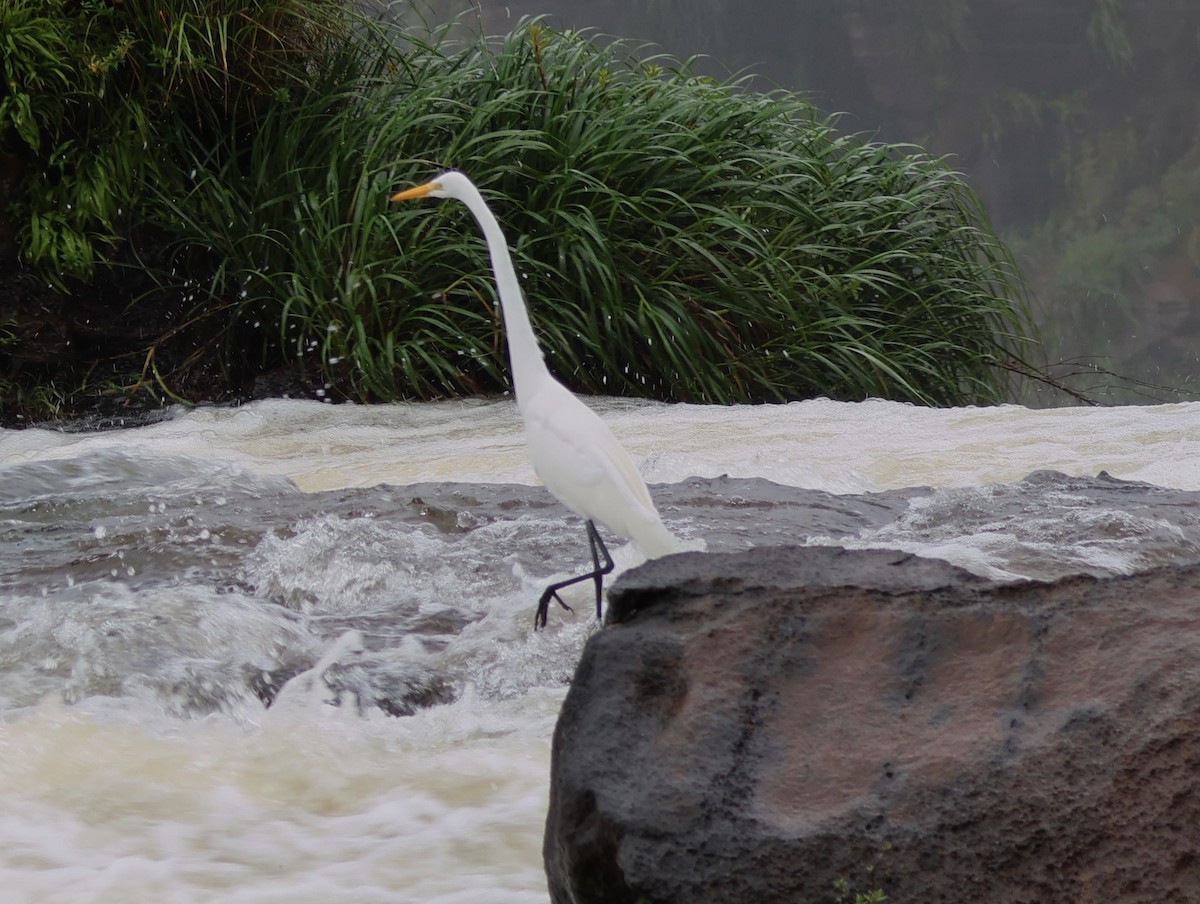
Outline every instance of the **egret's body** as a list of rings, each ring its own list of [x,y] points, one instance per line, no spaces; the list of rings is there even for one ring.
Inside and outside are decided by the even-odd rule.
[[[488,247],[505,322],[515,397],[524,422],[527,445],[536,474],[555,497],[587,523],[594,571],[549,587],[541,598],[535,623],[544,625],[550,598],[565,606],[557,591],[563,587],[591,578],[595,581],[597,613],[599,618],[602,578],[613,566],[593,524],[598,522],[612,532],[633,541],[648,558],[663,555],[677,549],[677,541],[662,522],[642,478],[630,458],[603,420],[549,373],[532,328],[508,248],[500,226],[475,186],[461,173],[449,170],[430,182],[394,195],[392,201],[428,196],[457,199],[466,205],[482,228]],[[597,544],[608,565],[602,568],[597,553]]]

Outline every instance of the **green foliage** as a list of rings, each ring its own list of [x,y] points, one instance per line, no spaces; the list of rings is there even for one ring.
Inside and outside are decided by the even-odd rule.
[[[212,150],[197,153],[189,159],[189,187],[177,197],[158,198],[172,216],[161,225],[178,236],[174,271],[188,275],[177,290],[194,294],[210,309],[220,308],[229,321],[262,334],[267,356],[285,359],[314,379],[361,398],[430,397],[486,387],[471,385],[447,344],[461,348],[465,335],[493,330],[486,307],[477,300],[468,307],[421,298],[420,269],[410,272],[399,225],[418,219],[418,210],[392,215],[387,208],[395,150],[409,125],[404,89],[391,68],[371,69],[379,55],[361,56],[361,48],[349,47],[331,57],[311,85],[294,90],[290,103],[267,111],[247,139],[245,129],[234,122]],[[497,388],[504,379],[498,359],[488,362],[487,388]],[[180,148],[201,148],[181,123]],[[212,291],[207,297],[199,293],[201,283]]]
[[[0,396],[4,401],[4,410],[5,418],[16,424],[37,422],[58,418],[68,410],[70,391],[52,382],[32,387],[26,386],[5,377],[0,377]]]
[[[857,892],[853,890],[848,880],[843,877],[834,882],[835,898],[836,904],[882,904],[888,900],[886,895],[881,889],[876,889],[866,892]]]
[[[183,308],[171,335],[193,332],[191,355],[159,367],[167,335],[152,345],[143,370],[165,394],[181,394],[187,370],[248,355],[252,369],[281,363],[336,394],[367,400],[504,391],[508,385],[506,351],[486,249],[476,226],[458,205],[387,205],[391,191],[453,165],[473,176],[504,224],[550,364],[575,390],[713,402],[880,396],[933,404],[992,401],[1005,396],[1004,369],[1030,328],[1007,250],[993,237],[975,197],[944,164],[917,151],[844,136],[791,93],[760,94],[696,75],[689,64],[527,22],[500,42],[450,43],[445,30],[422,38],[352,15],[330,0],[278,0],[274,3],[9,0],[4,38],[21,52],[5,58],[7,91],[0,100],[0,141],[34,160],[20,239],[29,268],[56,279],[87,279],[99,262],[139,267],[160,287],[142,303]]]
[[[839,135],[803,101],[790,93],[762,95],[694,76],[686,64],[657,60],[670,74],[650,69],[621,43],[601,49],[578,34],[555,35],[535,25],[512,33],[493,55],[479,49],[456,64],[470,73],[440,107],[456,123],[436,158],[476,175],[504,220],[550,360],[576,389],[697,401],[783,399],[825,394],[844,399],[878,395],[936,404],[997,398],[1002,391],[991,359],[1006,355],[1000,336],[1024,331],[1005,250],[988,233],[974,197],[942,163],[915,152]],[[449,293],[485,295],[492,291],[479,240],[461,210],[430,213],[475,244],[475,267],[457,262]],[[442,231],[440,241],[455,246],[463,242]]]
[[[62,286],[68,280],[91,280],[96,263],[110,259],[128,239],[137,222],[133,212],[147,184],[173,181],[176,159],[161,130],[179,119],[211,125],[232,117],[245,122],[306,75],[317,47],[330,36],[346,37],[341,5],[327,0],[283,0],[250,4],[237,0],[167,2],[160,0],[82,0],[4,0],[0,7],[0,154],[17,154],[27,159],[27,182],[14,215],[26,265]]]
[[[0,6],[0,77],[0,153],[22,153],[35,161],[34,181],[20,210],[21,237],[27,258],[53,278],[90,275],[98,244],[110,245],[115,202],[108,180],[113,164],[102,139],[85,153],[81,142],[87,133],[74,125],[87,119],[88,95],[103,91],[102,81],[110,60],[119,57],[127,45],[123,39],[93,54],[105,38],[89,34],[83,23],[84,16],[98,25],[97,31],[115,39],[112,11],[96,4],[84,4],[82,15],[70,16],[65,0],[12,0]]]
[[[576,33],[556,34],[534,23],[513,31],[498,48],[479,42],[455,49],[439,38],[408,44],[371,72],[372,51],[346,62],[341,75],[293,94],[293,104],[266,112],[242,154],[197,155],[187,166],[199,175],[175,206],[176,228],[188,248],[213,248],[215,297],[236,306],[241,322],[278,322],[278,348],[312,375],[358,398],[428,397],[503,390],[507,385],[505,350],[486,249],[474,223],[458,205],[385,209],[389,189],[454,166],[474,176],[504,224],[550,364],[575,390],[709,402],[874,395],[937,404],[996,400],[1005,390],[995,364],[1028,329],[1007,253],[989,232],[975,198],[943,164],[918,152],[842,136],[794,94],[760,95],[693,75],[688,65],[665,59],[642,60],[621,41],[603,47]],[[233,127],[221,140],[231,152],[241,133]]]
[[[834,881],[835,904],[882,904],[890,899],[881,888],[875,887],[865,891],[859,891],[849,879],[843,876]],[[875,885],[875,872],[878,865],[893,849],[893,845],[889,842],[883,844],[874,854],[869,862],[862,867],[863,880],[868,886]]]
[[[1074,361],[1112,355],[1106,366],[1138,381],[1171,385],[1159,398],[1196,398],[1196,356],[1187,336],[1195,331],[1187,299],[1195,299],[1200,237],[1195,231],[1194,193],[1177,196],[1168,190],[1168,170],[1195,166],[1200,134],[1194,112],[1200,6],[1189,0],[1161,0],[1156,4],[1109,0],[1064,4],[961,0],[870,4],[870,16],[857,4],[804,0],[779,5],[776,15],[747,16],[742,2],[705,0],[703,15],[692,15],[685,0],[654,0],[641,4],[607,4],[603,16],[620,31],[656,37],[673,47],[701,48],[730,66],[750,63],[770,79],[816,93],[884,135],[919,135],[927,146],[955,153],[983,191],[998,225],[1013,243],[1037,304],[1050,360]],[[1136,195],[1156,194],[1163,208],[1190,205],[1191,221],[1169,237],[1150,216],[1145,237],[1124,213]],[[1129,386],[1129,392],[1094,394],[1097,384],[1088,379],[1075,388],[1110,402],[1146,401],[1145,386]],[[1089,264],[1102,263],[1093,284]],[[1114,250],[1113,259],[1100,260],[1104,248]]]

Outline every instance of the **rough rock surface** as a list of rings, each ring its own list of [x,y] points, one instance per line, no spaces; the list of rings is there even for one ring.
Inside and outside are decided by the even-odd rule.
[[[853,900],[853,892],[883,891],[892,902],[1166,902],[1200,899],[1200,566],[1165,567],[1130,577],[999,584],[939,562],[896,552],[823,548],[777,548],[718,555],[687,554],[658,560],[624,576],[612,593],[609,624],[587,644],[554,735],[551,798],[543,853],[554,902],[809,902]]]

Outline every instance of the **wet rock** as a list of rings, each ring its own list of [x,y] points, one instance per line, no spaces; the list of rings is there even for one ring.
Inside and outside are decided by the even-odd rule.
[[[845,902],[878,890],[897,902],[1158,902],[1200,900],[1200,863],[1195,844],[1200,798],[1200,566],[1169,566],[1134,576],[998,584],[943,563],[884,550],[778,548],[717,555],[688,554],[658,560],[625,575],[613,591],[608,625],[588,642],[556,729],[544,855],[554,902]]]

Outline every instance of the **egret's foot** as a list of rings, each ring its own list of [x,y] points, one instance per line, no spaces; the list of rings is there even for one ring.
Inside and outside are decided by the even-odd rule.
[[[561,607],[570,612],[574,610],[562,600],[558,593],[558,588],[555,586],[550,586],[544,591],[540,599],[535,615],[535,631],[541,628],[545,628],[547,624],[549,604],[552,599],[558,602]]]

